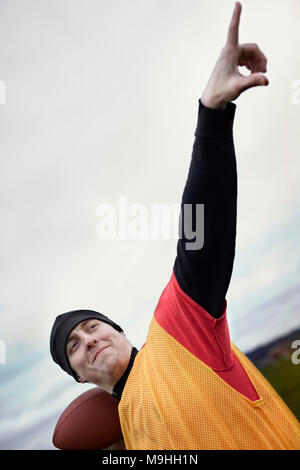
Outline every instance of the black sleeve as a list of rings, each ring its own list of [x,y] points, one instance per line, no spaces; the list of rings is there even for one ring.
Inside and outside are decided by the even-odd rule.
[[[174,274],[181,289],[215,318],[219,318],[222,314],[226,294],[232,274],[235,250],[237,203],[237,178],[236,163],[233,136],[233,124],[236,106],[233,102],[228,102],[225,110],[209,108],[203,105],[199,98],[198,118],[191,160],[187,180],[182,197],[179,228],[179,238],[177,244],[177,254],[173,268]],[[185,225],[185,211],[184,204],[189,204],[192,215],[192,231],[196,231],[196,204],[203,204],[204,212],[204,231],[202,226],[202,230],[204,237],[202,249],[187,249],[188,244],[192,242],[190,233],[191,227],[186,230]]]

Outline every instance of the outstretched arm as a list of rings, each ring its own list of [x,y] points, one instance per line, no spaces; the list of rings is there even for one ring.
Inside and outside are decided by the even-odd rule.
[[[181,204],[182,232],[177,244],[177,255],[173,270],[179,285],[189,296],[215,318],[219,318],[223,312],[225,298],[232,272],[235,252],[237,202],[237,172],[232,130],[236,106],[232,101],[247,89],[255,86],[268,84],[268,79],[261,73],[266,71],[266,58],[255,44],[238,45],[238,31],[241,8],[241,4],[236,2],[228,33],[227,40],[199,102],[199,113],[191,162]],[[204,246],[200,249],[186,249],[191,240],[185,238],[184,222],[185,204],[192,206],[193,222],[193,230],[197,230],[196,215],[196,204],[204,204]],[[252,72],[248,77],[241,75],[238,70],[238,65],[245,65]]]

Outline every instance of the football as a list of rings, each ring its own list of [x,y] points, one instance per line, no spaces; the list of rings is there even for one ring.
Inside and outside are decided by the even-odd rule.
[[[56,425],[53,435],[53,443],[56,448],[63,450],[87,450],[91,449],[95,450],[106,449],[123,440],[118,413],[118,407],[119,401],[108,393],[99,387],[97,387],[83,393],[73,400],[61,415]]]

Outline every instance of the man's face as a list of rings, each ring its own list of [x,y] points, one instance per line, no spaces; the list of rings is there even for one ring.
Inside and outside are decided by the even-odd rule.
[[[99,386],[108,392],[111,393],[114,386],[122,376],[128,365],[131,356],[132,344],[129,342],[124,333],[121,333],[108,324],[96,319],[92,319],[79,323],[71,332],[68,338],[66,349],[68,359],[73,370],[78,374],[80,382],[87,381]]]

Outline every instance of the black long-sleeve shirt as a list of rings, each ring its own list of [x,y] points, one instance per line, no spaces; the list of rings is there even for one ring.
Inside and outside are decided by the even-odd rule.
[[[203,105],[200,98],[199,103],[198,118],[192,155],[187,179],[182,198],[181,207],[182,221],[184,221],[184,204],[191,204],[193,217],[193,230],[196,230],[196,204],[204,204],[204,243],[202,248],[197,250],[186,249],[186,244],[191,242],[185,235],[185,230],[182,230],[182,235],[177,244],[177,256],[173,267],[175,276],[182,290],[205,309],[213,318],[218,318],[222,315],[225,297],[231,278],[235,252],[237,201],[237,175],[235,154],[232,131],[236,105],[231,102],[227,103],[225,110],[209,108]]]

